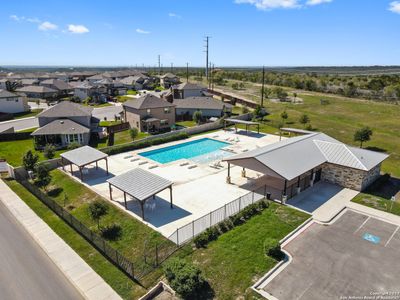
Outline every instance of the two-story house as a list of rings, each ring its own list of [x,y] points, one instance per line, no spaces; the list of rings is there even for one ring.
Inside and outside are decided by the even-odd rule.
[[[139,98],[130,100],[124,103],[123,104],[124,115],[125,119],[130,125],[132,127],[138,128],[139,131],[152,133],[159,132],[165,132],[170,130],[171,126],[175,124],[175,105],[168,102],[152,94],[147,94]]]
[[[29,106],[28,106],[26,98],[13,93],[6,90],[0,89],[0,113],[20,113],[22,112],[29,111]]]

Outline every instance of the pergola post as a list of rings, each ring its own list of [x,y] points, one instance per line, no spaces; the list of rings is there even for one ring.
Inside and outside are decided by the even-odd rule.
[[[109,184],[109,188],[110,200],[112,201],[113,200],[112,195],[112,187],[110,183]]]
[[[141,208],[142,218],[143,222],[145,220],[144,215],[144,205],[143,201],[139,201]]]
[[[285,179],[284,185],[283,196],[282,194],[281,204],[283,204],[283,197],[287,196],[286,195],[287,184],[287,180]]]
[[[226,181],[229,185],[231,183],[230,170],[230,164],[228,161],[228,174],[226,180]]]
[[[124,202],[125,208],[127,211],[127,203],[126,196],[126,192],[124,192]]]
[[[83,175],[82,168],[83,167],[79,166],[80,178],[82,182],[83,180]]]
[[[72,163],[70,163],[70,173],[73,174]]]
[[[63,157],[61,157],[61,162],[63,171],[65,171],[65,169]]]
[[[172,184],[169,188],[170,190],[170,207],[172,210],[173,206],[173,197],[172,188]]]
[[[108,175],[109,174],[108,163],[108,158],[105,158],[106,164],[106,174]]]
[[[241,174],[241,176],[245,178],[246,176],[246,170],[247,169],[243,168]]]
[[[98,169],[98,161],[95,162],[96,168],[97,171]]]

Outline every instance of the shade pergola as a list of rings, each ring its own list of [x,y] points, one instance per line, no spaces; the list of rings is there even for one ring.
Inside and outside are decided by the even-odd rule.
[[[124,193],[124,197],[125,209],[127,209],[127,204],[126,195],[129,195],[138,201],[141,207],[142,217],[144,221],[144,204],[149,198],[154,197],[158,193],[168,188],[170,189],[170,204],[171,210],[173,207],[172,188],[173,182],[166,179],[150,172],[139,168],[137,168],[107,180],[109,184],[110,198],[112,201],[112,186],[120,190]]]
[[[83,180],[83,176],[82,169],[87,165],[94,163],[96,163],[96,169],[98,169],[98,161],[105,159],[106,163],[106,171],[108,176],[108,155],[100,151],[89,146],[82,146],[82,147],[60,154],[63,168],[64,170],[65,160],[70,166],[70,170],[72,175],[72,165],[76,165],[79,169],[80,175],[81,180]]]
[[[226,118],[228,119],[224,119],[224,130],[226,127],[227,123],[233,123],[235,126],[235,132],[237,132],[237,124],[245,125],[246,131],[246,135],[248,132],[248,127],[251,126],[257,126],[257,133],[259,133],[260,123],[256,122],[249,121],[236,119],[230,118]]]

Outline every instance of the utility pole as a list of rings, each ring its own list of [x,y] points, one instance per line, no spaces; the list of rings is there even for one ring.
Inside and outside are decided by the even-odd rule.
[[[158,55],[158,63],[159,75],[161,75],[161,57],[162,56]]]
[[[265,66],[263,66],[262,75],[262,82],[261,97],[261,108],[265,107],[264,106],[263,104],[264,100],[264,92],[265,76]]]
[[[189,63],[186,63],[186,74],[187,84],[189,81]]]
[[[208,36],[206,36],[204,41],[205,43],[205,51],[204,51],[206,54],[206,66],[205,75],[207,79],[208,82],[209,78],[209,41],[210,37]]]

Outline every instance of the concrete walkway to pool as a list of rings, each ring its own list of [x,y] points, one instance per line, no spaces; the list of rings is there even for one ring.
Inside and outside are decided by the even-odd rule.
[[[351,200],[360,192],[325,182],[320,182],[311,187],[310,187],[291,199],[287,203],[288,205],[306,212],[312,214],[314,220],[325,223],[329,222],[346,207],[348,206]]]

